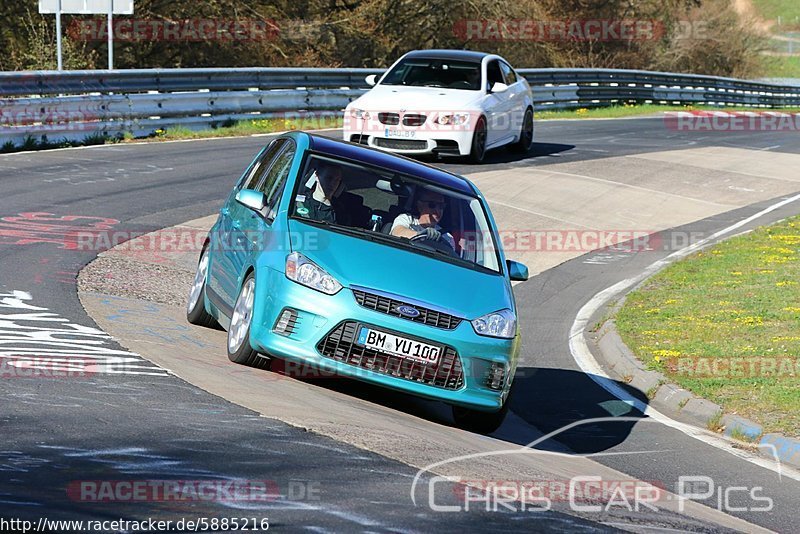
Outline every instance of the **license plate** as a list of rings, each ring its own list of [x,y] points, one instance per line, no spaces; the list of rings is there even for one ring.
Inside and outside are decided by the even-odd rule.
[[[357,340],[358,344],[374,350],[395,355],[429,364],[433,364],[437,363],[441,352],[441,348],[436,346],[424,343],[403,337],[379,331],[361,326]]]
[[[416,135],[416,131],[410,130],[395,129],[385,128],[385,137],[390,138],[400,138],[413,139]]]

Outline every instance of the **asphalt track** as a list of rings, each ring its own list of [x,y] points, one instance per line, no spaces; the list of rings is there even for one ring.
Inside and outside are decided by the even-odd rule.
[[[112,362],[102,373],[79,379],[24,379],[0,381],[6,406],[1,422],[5,444],[0,463],[8,475],[0,484],[3,517],[75,516],[142,517],[142,506],[81,502],[64,490],[73,481],[170,478],[189,479],[240,479],[273,481],[284,497],[267,503],[250,503],[244,510],[218,503],[182,504],[150,503],[145,516],[232,516],[232,512],[269,516],[276,526],[312,526],[330,530],[462,530],[479,522],[497,530],[546,528],[572,530],[592,523],[556,512],[524,516],[479,512],[442,516],[408,502],[408,483],[416,468],[268,419],[205,392],[140,361],[142,375],[115,374]],[[0,194],[4,226],[0,230],[0,292],[29,292],[31,303],[81,326],[93,326],[76,297],[74,274],[95,256],[96,251],[69,250],[71,227],[102,224],[137,233],[154,230],[215,212],[241,169],[264,142],[264,137],[194,142],[109,147],[0,156]],[[565,343],[577,310],[595,293],[638,272],[672,249],[623,254],[589,253],[561,263],[557,254],[545,260],[534,279],[515,288],[524,333],[521,368],[517,377],[518,392],[512,408],[518,418],[544,433],[589,417],[636,414],[619,412],[613,398],[579,371]],[[657,481],[672,489],[680,476],[710,476],[717,488],[758,487],[775,502],[771,512],[747,511],[756,504],[736,493],[728,512],[771,530],[790,532],[798,529],[794,506],[800,495],[798,482],[741,460],[660,424],[628,422],[584,425],[557,437],[553,446],[595,456],[594,460],[641,480]],[[800,144],[792,133],[686,133],[666,131],[657,120],[637,120],[538,123],[537,143],[529,157],[521,159],[501,151],[490,154],[488,163],[479,167],[444,162],[445,168],[480,178],[530,168],[540,173],[564,164],[585,168],[622,157],[703,148],[763,151],[764,165],[800,153]],[[763,186],[761,199],[737,208],[732,200],[715,198],[712,190],[698,191],[698,201],[719,202],[712,216],[690,218],[668,235],[707,235],[755,212],[771,202],[770,186]],[[303,487],[320,486],[320,499],[287,498],[288,487]],[[659,181],[659,174],[635,173],[620,163],[618,179],[635,176],[640,184]],[[791,204],[757,223],[763,224],[799,212]],[[800,187],[784,179],[775,199]],[[6,340],[6,351],[21,351],[19,338]],[[671,164],[665,158],[649,158],[648,165],[659,160],[665,175]],[[45,228],[31,226],[30,219],[51,219]],[[671,528],[704,528],[676,521]],[[616,526],[630,528],[635,522],[629,517]],[[573,202],[575,193],[565,192],[562,202]],[[109,350],[121,349],[110,340],[103,340]],[[722,508],[714,496],[705,504]],[[727,188],[754,189],[733,182]]]

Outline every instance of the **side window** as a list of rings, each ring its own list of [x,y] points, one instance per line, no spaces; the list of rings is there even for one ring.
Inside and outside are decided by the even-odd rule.
[[[265,174],[257,186],[256,189],[265,193],[266,198],[267,218],[272,221],[275,217],[277,208],[288,178],[289,174],[296,151],[295,142],[289,141],[284,144],[284,149],[278,154],[269,170]]]
[[[270,144],[259,159],[251,167],[246,177],[242,183],[240,189],[255,189],[259,181],[262,177],[264,173],[269,167],[275,157],[278,153],[285,145],[288,140],[280,138],[274,141]]]
[[[491,90],[495,83],[506,83],[504,79],[497,60],[493,60],[488,63],[487,68],[487,90]]]
[[[505,79],[505,83],[510,86],[517,82],[517,77],[515,73],[511,67],[506,63],[501,61],[500,66],[503,75]]]

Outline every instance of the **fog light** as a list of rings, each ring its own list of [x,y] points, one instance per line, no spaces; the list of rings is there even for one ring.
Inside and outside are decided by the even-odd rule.
[[[502,390],[504,386],[504,381],[506,372],[504,364],[499,362],[492,362],[486,378],[486,385],[491,389],[498,391]]]
[[[297,314],[296,310],[289,308],[285,308],[282,312],[273,329],[275,333],[286,336],[290,336],[294,331],[297,321],[298,314]]]

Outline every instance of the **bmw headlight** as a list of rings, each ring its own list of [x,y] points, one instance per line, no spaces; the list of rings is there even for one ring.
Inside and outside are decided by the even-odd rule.
[[[516,315],[509,309],[505,309],[482,316],[470,322],[477,334],[484,336],[512,339],[515,335],[516,331]]]
[[[351,108],[350,110],[350,114],[352,118],[368,120],[370,116],[369,112],[358,108]]]
[[[461,125],[466,124],[469,120],[470,115],[467,113],[455,113],[451,114],[443,114],[438,116],[436,120],[437,124],[458,126]]]
[[[286,277],[300,284],[327,294],[332,295],[338,292],[342,287],[338,281],[325,271],[310,260],[301,254],[295,252],[288,255],[286,261]]]

